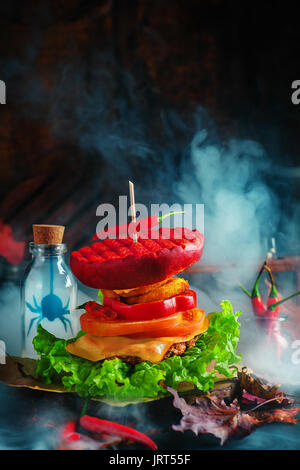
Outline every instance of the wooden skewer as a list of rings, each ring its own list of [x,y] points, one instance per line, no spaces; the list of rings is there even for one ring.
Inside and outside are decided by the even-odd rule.
[[[136,223],[136,214],[135,205],[134,190],[134,186],[132,182],[130,180],[129,183],[130,201],[131,216],[132,222]],[[137,234],[135,233],[133,233],[133,241],[136,242],[137,242]]]

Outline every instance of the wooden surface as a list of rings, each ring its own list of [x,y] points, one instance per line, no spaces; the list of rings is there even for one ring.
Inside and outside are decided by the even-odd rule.
[[[285,256],[287,257],[273,258],[268,261],[268,264],[274,273],[285,273],[290,272],[295,273],[296,277],[296,281],[295,292],[300,290],[300,256]],[[236,263],[212,264],[204,263],[200,261],[194,264],[189,268],[185,270],[186,273],[195,274],[210,274],[232,269],[236,266]],[[298,306],[300,301],[299,297],[296,297],[295,301]],[[258,266],[262,266],[263,260],[261,260],[261,263],[258,263]]]
[[[268,265],[269,265],[273,272],[295,272],[300,271],[300,256],[290,256],[286,257],[274,258],[268,261]],[[186,270],[186,272],[193,273],[212,273],[222,271],[226,269],[232,269],[237,265],[234,262],[230,263],[230,262],[222,264],[209,264],[201,261],[194,264]]]

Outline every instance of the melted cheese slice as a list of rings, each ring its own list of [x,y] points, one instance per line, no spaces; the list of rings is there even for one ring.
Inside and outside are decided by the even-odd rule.
[[[74,355],[87,359],[94,362],[117,356],[129,356],[138,357],[143,360],[156,363],[161,361],[168,350],[173,344],[181,342],[186,342],[192,339],[199,334],[204,332],[208,328],[209,322],[208,317],[199,325],[199,329],[193,331],[192,335],[181,337],[167,337],[149,338],[135,339],[124,336],[101,337],[87,334],[78,338],[75,342],[71,343],[66,346],[67,351]]]

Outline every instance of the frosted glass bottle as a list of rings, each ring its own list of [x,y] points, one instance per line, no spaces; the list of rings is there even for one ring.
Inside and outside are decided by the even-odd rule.
[[[21,294],[21,299],[23,322],[23,356],[33,358],[39,357],[33,347],[32,341],[35,335],[39,324],[45,329],[59,338],[63,338],[67,339],[75,336],[80,329],[79,316],[78,310],[74,310],[77,305],[77,284],[71,271],[65,262],[64,255],[67,250],[66,244],[62,243],[53,245],[41,244],[36,244],[32,241],[28,247],[32,255],[32,259],[25,272],[22,283]]]

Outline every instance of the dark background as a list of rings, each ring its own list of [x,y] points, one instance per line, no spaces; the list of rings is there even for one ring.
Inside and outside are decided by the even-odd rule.
[[[59,223],[67,226],[66,239],[72,250],[88,241],[96,226],[95,209],[102,202],[117,203],[118,194],[128,194],[128,179],[134,180],[139,202],[174,202],[172,183],[179,179],[185,152],[194,134],[197,119],[204,120],[207,128],[212,120],[216,140],[231,137],[255,139],[264,146],[274,168],[264,177],[279,196],[287,214],[293,213],[299,198],[298,179],[278,172],[277,167],[295,167],[299,161],[299,107],[291,103],[291,82],[299,78],[300,53],[299,20],[290,3],[282,2],[198,1],[149,0],[67,1],[53,1],[2,2],[0,20],[0,78],[7,83],[7,105],[1,106],[0,145],[1,170],[0,177],[0,219],[12,226],[16,240],[31,240],[31,223]]]

